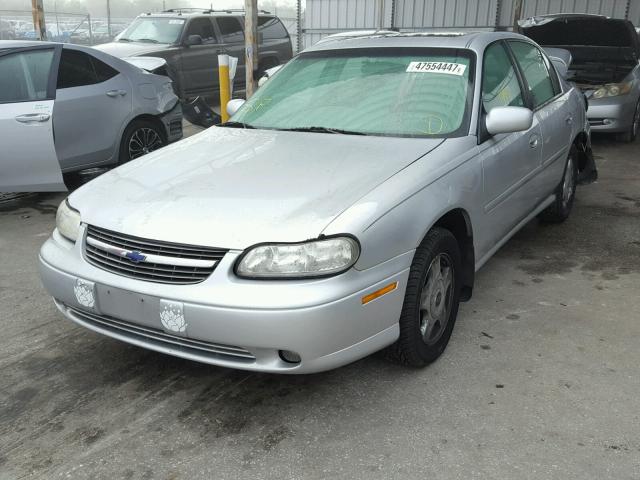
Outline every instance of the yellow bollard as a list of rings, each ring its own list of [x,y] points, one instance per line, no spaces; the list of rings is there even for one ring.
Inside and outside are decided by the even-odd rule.
[[[229,56],[225,54],[226,55],[218,55],[220,96],[221,119],[223,123],[229,121],[229,116],[227,112],[227,105],[230,99],[230,91],[229,68]]]

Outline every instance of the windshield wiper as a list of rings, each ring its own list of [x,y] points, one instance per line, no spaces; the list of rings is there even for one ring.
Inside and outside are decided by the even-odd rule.
[[[134,40],[140,42],[155,43],[161,43],[157,40],[148,38],[143,38],[139,39]]]
[[[289,131],[302,132],[325,133],[335,134],[356,135],[367,135],[366,133],[355,131],[346,130],[326,127],[316,126],[312,126],[308,127],[303,127],[291,128],[279,129],[277,130]]]
[[[252,129],[257,128],[249,124],[243,122],[231,121],[227,121],[229,122],[222,123],[217,126],[222,127],[239,128]]]
[[[128,38],[122,38],[118,39],[118,42],[131,42],[133,41]]]

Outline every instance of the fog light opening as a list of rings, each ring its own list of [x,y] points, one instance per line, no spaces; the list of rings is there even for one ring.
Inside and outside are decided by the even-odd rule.
[[[301,359],[300,355],[295,352],[286,350],[279,350],[279,355],[282,360],[288,363],[295,364],[300,363]]]
[[[605,125],[609,125],[613,123],[613,120],[606,118],[603,120],[603,124]]]

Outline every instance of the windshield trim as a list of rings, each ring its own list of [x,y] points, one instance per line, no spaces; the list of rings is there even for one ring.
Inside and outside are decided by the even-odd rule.
[[[470,48],[448,47],[440,47],[410,46],[401,47],[395,46],[377,46],[375,47],[339,48],[324,49],[300,53],[293,61],[297,58],[322,58],[342,56],[397,56],[424,55],[463,56],[469,59],[468,87],[464,115],[458,128],[451,132],[443,134],[411,134],[376,132],[360,132],[368,136],[402,138],[439,138],[444,139],[448,138],[463,137],[470,135],[470,127],[473,111],[475,91],[475,79],[477,60],[477,53]],[[256,130],[288,131],[289,129],[251,125]],[[285,70],[290,64],[286,64],[276,75]]]

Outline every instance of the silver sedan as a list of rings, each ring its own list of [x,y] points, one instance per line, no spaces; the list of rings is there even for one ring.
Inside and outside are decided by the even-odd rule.
[[[557,75],[545,52],[525,37],[507,33],[475,33],[443,36],[386,33],[330,40],[304,51],[275,74],[249,101],[232,103],[233,120],[116,169],[75,191],[59,208],[55,232],[40,250],[41,279],[61,312],[72,321],[100,333],[142,347],[216,365],[265,372],[306,373],[335,368],[387,347],[390,357],[406,365],[425,366],[443,353],[453,330],[459,303],[471,298],[475,272],[521,227],[537,216],[547,222],[561,222],[570,215],[579,176],[595,177],[583,95]]]
[[[62,174],[83,169],[121,164],[182,138],[182,110],[168,77],[148,72],[162,59],[144,59],[143,68],[88,47],[46,42],[0,41],[0,142],[2,149],[0,156],[0,192],[65,190]]]

